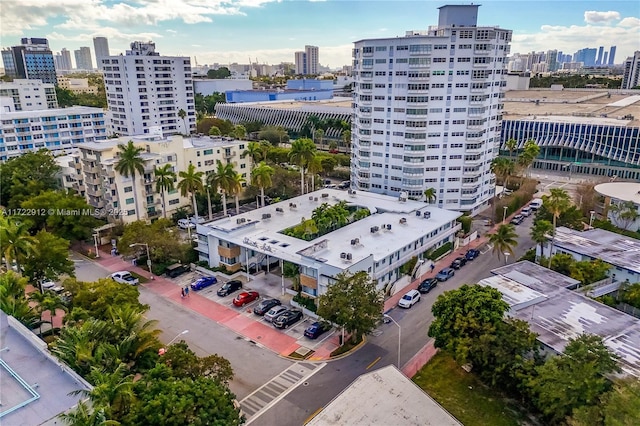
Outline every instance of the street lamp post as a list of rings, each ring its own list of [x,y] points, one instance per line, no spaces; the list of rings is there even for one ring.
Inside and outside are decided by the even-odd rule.
[[[595,216],[595,212],[596,211],[592,210],[590,212],[590,217],[589,226],[592,227],[592,224]]]
[[[386,314],[383,314],[383,317],[392,321],[398,328],[398,355],[397,364],[399,371],[401,368],[401,327],[398,322],[396,322],[392,317]]]
[[[504,252],[505,258],[505,264],[509,263],[508,262],[508,258],[510,255],[510,253],[508,252]]]
[[[98,243],[99,233],[95,233],[97,234],[93,234],[94,239],[95,251],[95,257],[98,258],[100,257],[99,252],[99,248],[98,250],[99,245]]]
[[[150,275],[153,276],[152,269],[152,265],[150,256],[149,247],[147,243],[134,243],[129,245],[131,246],[129,247],[141,246],[145,246],[146,250],[147,258],[147,264],[149,271]]]
[[[503,209],[503,224],[506,220],[507,213],[508,207],[508,206],[504,206]]]
[[[177,334],[166,346],[166,347],[170,346],[173,342],[181,336],[186,334],[190,331],[187,329],[186,329]]]

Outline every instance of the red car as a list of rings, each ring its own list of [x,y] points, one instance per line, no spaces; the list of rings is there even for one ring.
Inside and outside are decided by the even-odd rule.
[[[240,307],[252,302],[258,299],[259,297],[259,293],[255,291],[249,291],[247,292],[243,292],[238,295],[233,301],[233,305]]]

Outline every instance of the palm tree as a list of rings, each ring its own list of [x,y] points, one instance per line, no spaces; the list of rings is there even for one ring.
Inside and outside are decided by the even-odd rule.
[[[515,167],[515,163],[509,159],[502,157],[497,157],[492,160],[491,165],[491,172],[502,178],[503,187],[507,187],[508,183],[508,178],[514,171]]]
[[[560,188],[552,188],[550,191],[550,195],[546,195],[542,197],[544,206],[553,216],[553,235],[549,252],[549,269],[551,266],[551,262],[553,246],[555,241],[555,236],[557,220],[561,214],[570,208],[571,202],[569,194],[564,190]]]
[[[197,222],[198,214],[195,194],[203,191],[204,188],[202,179],[204,174],[202,171],[196,171],[194,164],[189,164],[187,171],[180,171],[179,176],[181,180],[176,187],[180,190],[181,196],[186,197],[191,194],[193,205],[193,210]]]
[[[252,161],[251,168],[252,169],[261,161],[266,159],[264,154],[265,154],[264,148],[260,142],[255,142],[253,141],[248,143],[247,148],[241,153],[241,158],[245,158],[246,156],[250,157]]]
[[[246,180],[241,174],[234,171],[228,190],[229,195],[233,195],[235,199],[236,215],[240,214],[239,201],[239,195],[242,191],[243,185],[242,185]]]
[[[48,294],[40,304],[42,311],[49,311],[50,315],[50,319],[52,330],[55,330],[53,326],[53,319],[56,315],[57,310],[60,309],[66,312],[67,308],[61,298],[56,294],[50,293],[52,294]]]
[[[120,425],[119,421],[107,419],[103,408],[91,407],[83,401],[80,401],[77,406],[76,409],[59,415],[60,419],[66,424],[74,426],[115,426]]]
[[[163,213],[165,218],[167,217],[167,206],[165,200],[165,192],[174,190],[174,183],[176,179],[176,175],[173,168],[170,164],[166,164],[159,168],[154,168],[154,174],[156,181],[156,192],[159,192],[161,194],[162,200]]]
[[[261,203],[263,208],[265,205],[265,198],[264,189],[273,186],[272,177],[276,171],[272,167],[268,165],[263,161],[257,167],[252,170],[251,175],[251,180],[252,184],[257,186],[260,188],[261,196]]]
[[[314,142],[319,141],[319,144],[322,148],[323,144],[323,140],[325,133],[326,132],[322,129],[317,129],[314,133]]]
[[[505,146],[509,152],[509,159],[512,159],[512,154],[517,148],[517,141],[513,138],[511,138],[505,142]]]
[[[431,204],[435,202],[437,198],[437,193],[435,188],[429,188],[424,191],[425,201],[426,199],[427,203]]]
[[[0,215],[0,248],[5,259],[7,271],[11,271],[11,264],[15,261],[18,273],[21,270],[20,263],[32,254],[35,249],[36,239],[29,234],[29,223],[25,221],[19,221],[16,217]]]
[[[136,147],[131,139],[126,145],[118,144],[119,153],[119,159],[115,166],[115,171],[126,177],[131,177],[134,199],[136,215],[137,220],[140,220],[138,205],[137,191],[137,187],[135,179],[136,172],[143,176],[144,172],[144,159],[140,156],[144,149],[140,147]]]
[[[531,229],[531,236],[533,241],[540,245],[540,249],[541,257],[544,257],[544,244],[547,240],[548,236],[552,234],[554,230],[553,225],[550,221],[544,220],[537,220]]]
[[[312,140],[305,138],[301,138],[293,142],[289,154],[289,160],[300,168],[301,178],[301,194],[304,195],[304,177],[305,169],[315,155],[316,151],[316,147]]]
[[[227,202],[226,198],[227,194],[230,194],[230,189],[232,186],[234,180],[234,176],[236,173],[231,163],[222,163],[219,159],[217,162],[216,170],[207,176],[209,185],[215,190],[219,190],[222,195],[223,212],[224,216],[227,216]]]
[[[342,131],[342,139],[344,143],[345,147],[348,153],[350,151],[351,141],[351,137],[352,135],[350,130],[347,129]]]
[[[518,164],[523,170],[526,175],[528,170],[538,156],[540,152],[540,147],[536,144],[534,140],[530,139],[525,142],[523,152],[518,157]]]
[[[503,224],[498,227],[496,233],[490,235],[489,240],[493,247],[493,253],[497,255],[499,260],[501,254],[507,253],[514,254],[514,249],[517,245],[517,234],[514,225],[508,224]]]
[[[317,174],[323,170],[321,159],[319,156],[314,156],[307,166],[307,170],[311,177],[311,191],[315,191],[315,178]]]
[[[640,213],[639,213],[635,204],[633,201],[623,201],[625,202],[611,203],[609,206],[609,211],[614,220],[615,224],[620,226],[622,229],[626,230],[640,217]]]
[[[189,134],[190,132],[186,124],[185,118],[187,114],[185,110],[184,109],[180,109],[177,114],[179,118],[181,118],[183,122],[185,131],[185,134]]]
[[[114,372],[109,372],[93,367],[90,375],[90,379],[94,386],[92,390],[79,390],[71,393],[75,395],[81,395],[90,400],[93,408],[98,407],[104,410],[105,414],[109,417],[119,418],[121,415],[126,414],[135,398],[133,375],[126,375],[126,364],[120,363]]]

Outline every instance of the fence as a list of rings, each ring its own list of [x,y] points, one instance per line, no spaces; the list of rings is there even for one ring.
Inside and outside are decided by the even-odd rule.
[[[615,308],[619,310],[633,316],[637,318],[640,318],[640,309],[637,308],[633,306],[629,305],[625,303],[619,303]]]

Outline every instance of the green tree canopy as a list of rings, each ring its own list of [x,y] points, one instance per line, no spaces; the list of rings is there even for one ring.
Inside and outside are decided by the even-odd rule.
[[[224,79],[230,76],[231,74],[230,70],[226,67],[221,67],[217,69],[212,69],[208,70],[207,74],[207,78],[212,79]]]
[[[498,227],[497,231],[489,236],[489,240],[493,247],[492,253],[497,255],[498,259],[505,253],[514,254],[514,249],[517,245],[517,234],[514,225],[508,224],[503,224]]]
[[[64,287],[72,293],[72,301],[70,306],[72,311],[79,308],[83,310],[86,316],[98,319],[107,320],[109,317],[108,308],[111,306],[132,306],[140,310],[144,310],[149,309],[147,305],[140,304],[138,300],[139,292],[137,287],[119,283],[109,278],[101,279],[95,282],[82,282],[70,278],[65,280]]]
[[[270,142],[275,148],[281,143],[289,143],[289,136],[287,131],[283,127],[269,126],[265,126],[258,134],[258,138],[261,140],[266,140]]]
[[[75,268],[73,263],[69,258],[69,241],[43,230],[34,235],[34,247],[32,252],[22,263],[24,274],[34,285],[40,281],[45,279],[52,280],[57,280],[60,275],[65,274],[75,276]]]
[[[39,194],[40,192],[57,188],[58,184],[56,176],[60,169],[50,151],[42,149],[36,152],[29,152],[25,153],[20,156],[9,159],[0,165],[0,205],[13,209],[21,207],[21,203],[27,199]]]
[[[319,299],[318,315],[344,328],[348,333],[352,333],[355,341],[359,341],[363,335],[370,333],[374,329],[381,318],[384,301],[382,293],[376,289],[376,284],[364,270],[352,275],[345,273],[338,274],[335,281]]]
[[[0,309],[8,315],[11,315],[27,327],[32,328],[37,324],[39,317],[34,309],[30,305],[28,300],[25,295],[25,289],[28,282],[26,278],[20,276],[11,270],[0,275]]]
[[[215,354],[204,357],[199,357],[183,342],[178,342],[169,346],[164,354],[158,361],[170,367],[173,377],[181,377],[190,378],[194,380],[201,377],[211,379],[219,383],[228,383],[233,377],[233,370],[230,362],[226,359]]]
[[[138,221],[125,225],[123,234],[118,240],[118,250],[124,254],[128,254],[139,252],[146,256],[146,249],[141,246],[130,247],[131,244],[148,244],[151,258],[154,263],[165,263],[179,261],[187,262],[188,258],[188,252],[190,248],[190,243],[184,243],[178,238],[176,238],[174,224],[170,220],[162,218],[157,220],[150,224],[143,221]]]

